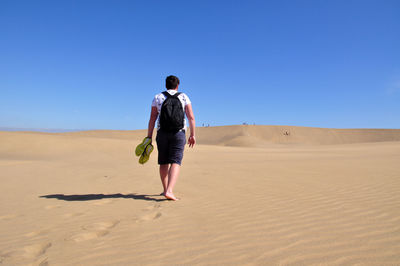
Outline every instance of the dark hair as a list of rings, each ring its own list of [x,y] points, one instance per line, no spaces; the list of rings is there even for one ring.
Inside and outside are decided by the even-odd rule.
[[[167,90],[174,89],[180,84],[179,78],[175,76],[171,75],[166,78],[166,86]]]

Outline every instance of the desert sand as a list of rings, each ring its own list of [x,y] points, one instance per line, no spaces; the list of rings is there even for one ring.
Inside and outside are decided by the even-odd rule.
[[[193,149],[186,148],[181,174],[174,192],[181,200],[177,202],[168,201],[158,194],[163,190],[158,175],[156,149],[147,164],[139,165],[133,149],[145,137],[145,131],[88,131],[64,133],[0,132],[0,264],[5,265],[400,265],[400,129],[332,129],[286,126],[248,126],[202,127],[197,130],[198,145]]]

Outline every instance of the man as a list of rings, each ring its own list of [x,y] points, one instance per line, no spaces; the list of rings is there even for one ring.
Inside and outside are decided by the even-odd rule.
[[[156,139],[158,151],[158,160],[160,176],[164,191],[162,195],[170,200],[178,200],[173,193],[174,187],[178,178],[182,161],[184,149],[186,142],[186,121],[184,113],[188,119],[190,128],[190,135],[188,141],[189,147],[194,147],[196,142],[195,135],[195,119],[193,114],[191,102],[188,96],[183,93],[178,93],[178,87],[180,82],[178,77],[170,75],[166,79],[166,92],[160,93],[155,96],[152,103],[151,112],[148,128],[148,138],[152,139],[153,132],[156,120],[158,121],[157,126],[157,134]]]

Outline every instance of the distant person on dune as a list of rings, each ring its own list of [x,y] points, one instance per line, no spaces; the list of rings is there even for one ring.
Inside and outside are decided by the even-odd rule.
[[[190,133],[188,140],[189,147],[194,147],[196,142],[195,135],[195,120],[190,99],[185,93],[178,92],[178,87],[180,83],[178,77],[170,75],[166,79],[166,87],[167,91],[155,95],[152,103],[151,112],[148,128],[148,138],[152,139],[155,123],[157,120],[157,134],[156,139],[158,151],[158,163],[160,167],[159,171],[164,191],[162,195],[170,200],[178,200],[173,193],[174,187],[178,178],[183,157],[184,147],[186,143],[186,124],[185,113],[189,121]]]

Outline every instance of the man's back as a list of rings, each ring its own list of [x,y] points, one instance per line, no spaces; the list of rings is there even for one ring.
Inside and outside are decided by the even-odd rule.
[[[152,103],[152,107],[156,107],[157,109],[158,114],[157,121],[157,129],[158,131],[161,127],[160,120],[160,115],[162,106],[167,97],[162,92],[154,96]],[[180,101],[182,105],[184,112],[186,111],[186,107],[191,104],[191,101],[188,96],[184,93],[180,92],[178,98]],[[179,92],[176,90],[167,90],[166,92],[170,94],[170,95],[174,95]],[[184,124],[182,129],[186,131],[187,127],[186,120],[185,118],[183,122]]]

